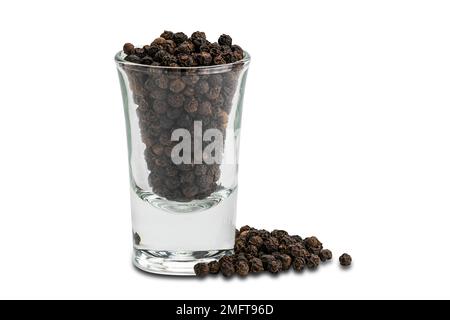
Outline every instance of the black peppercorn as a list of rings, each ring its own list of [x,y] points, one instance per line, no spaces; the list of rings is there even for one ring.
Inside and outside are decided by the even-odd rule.
[[[269,238],[271,236],[269,231],[262,229],[263,230],[259,230],[258,233],[261,237],[265,240]]]
[[[301,257],[305,259],[308,259],[311,255],[311,253],[307,250],[302,248],[300,251],[299,257]]]
[[[274,252],[271,254],[274,258],[279,260],[281,255],[281,253],[277,251],[278,252]]]
[[[274,237],[270,237],[266,240],[265,240],[263,245],[264,245],[265,250],[267,253],[271,253],[277,251],[278,249],[279,244],[277,239]]]
[[[222,262],[220,268],[221,273],[226,277],[229,277],[233,275],[235,271],[235,269],[233,263],[227,262]]]
[[[213,63],[216,65],[220,65],[228,63],[226,61],[222,55],[218,55],[213,58]]]
[[[275,260],[270,261],[268,264],[267,269],[270,273],[275,273],[273,274],[280,272],[282,269],[282,263],[278,260],[275,259]]]
[[[250,245],[247,246],[246,251],[249,255],[253,256],[257,256],[258,254],[258,247],[255,246],[250,244]]]
[[[197,187],[194,185],[185,185],[187,186],[183,186],[181,192],[182,190],[183,195],[188,199],[193,199],[198,193],[198,187]]]
[[[136,232],[133,235],[133,240],[135,245],[139,245],[141,241],[140,235]]]
[[[208,263],[209,271],[210,272],[208,273],[215,274],[219,273],[220,269],[220,265],[219,262],[215,261],[212,261]]]
[[[236,45],[232,45],[231,48],[234,53],[238,53],[243,55],[244,51],[243,50],[240,46]]]
[[[244,232],[240,232],[238,236],[239,240],[247,241],[248,237],[249,231],[242,231]]]
[[[260,257],[260,258],[263,264],[265,270],[268,270],[268,267],[269,263],[275,260],[276,260],[274,256],[273,255],[263,254]]]
[[[243,241],[238,240],[238,241],[235,242],[235,245],[234,250],[238,253],[239,253],[244,251],[246,247],[246,243]]]
[[[219,261],[220,265],[221,264],[226,262],[231,263],[233,264],[234,262],[234,256],[226,255],[222,257]]]
[[[196,85],[196,92],[200,95],[206,94],[209,90],[209,86],[208,82],[204,80],[200,80]]]
[[[229,35],[223,34],[219,37],[218,42],[221,45],[231,46],[232,44],[232,39]]]
[[[125,60],[133,63],[139,63],[141,62],[141,58],[139,56],[132,54],[125,57]]]
[[[186,86],[185,90],[181,93],[185,96],[188,97],[193,97],[195,95],[195,91],[194,87],[190,86]]]
[[[228,55],[233,53],[233,52],[230,46],[226,45],[221,45],[221,50],[223,55]]]
[[[213,59],[210,53],[204,51],[196,55],[197,61],[199,65],[203,66],[207,66],[211,64]]]
[[[248,261],[247,260],[247,258],[245,253],[243,252],[241,252],[236,255],[235,253],[234,259],[236,262],[240,260]]]
[[[286,254],[290,254],[290,250],[289,249],[286,245],[282,244],[280,244],[278,248],[278,251],[281,253]]]
[[[135,48],[133,44],[129,43],[125,43],[123,47],[123,50],[126,55],[133,55],[135,52]]]
[[[217,117],[219,122],[220,128],[221,126],[224,130],[226,128],[228,121],[228,114],[225,112],[221,110],[219,111],[218,112]],[[275,237],[274,239],[276,239]]]
[[[198,51],[201,52],[210,52],[211,50],[211,44],[209,43],[204,43],[199,47]]]
[[[167,89],[169,86],[169,80],[166,76],[162,75],[160,76],[155,78],[155,81],[154,81],[157,87],[161,89]]]
[[[207,43],[206,36],[204,32],[197,31],[192,34],[190,39],[194,45],[198,48]]]
[[[194,270],[195,274],[199,277],[203,277],[205,276],[209,273],[209,269],[208,264],[204,263],[198,263],[194,266]]]
[[[197,111],[199,104],[197,99],[193,98],[189,99],[184,103],[184,110],[188,113],[194,113]]]
[[[289,254],[294,257],[300,257],[302,253],[302,248],[301,246],[297,244],[294,244],[287,247]]]
[[[343,266],[350,266],[352,262],[352,259],[350,255],[346,253],[342,254],[339,258],[339,261],[342,267]]]
[[[221,91],[221,87],[219,86],[210,86],[210,90],[204,95],[210,100],[214,100],[218,98],[219,98]]]
[[[288,235],[288,232],[287,232],[283,230],[280,230],[276,229],[271,232],[271,234],[272,236],[277,238],[280,239],[283,237]]]
[[[195,31],[197,32],[194,32],[191,36],[191,38],[196,39],[206,39],[206,35],[205,32]]]
[[[170,93],[167,97],[167,104],[172,107],[175,108],[180,108],[183,106],[185,99],[183,95],[182,94],[178,94]]]
[[[320,259],[318,255],[312,254],[307,260],[307,267],[310,269],[314,269],[318,267],[320,263]]]
[[[158,156],[161,156],[163,154],[164,150],[164,146],[163,146],[159,144],[155,144],[153,145],[152,145],[151,149],[154,154]]]
[[[249,244],[253,245],[259,249],[264,243],[264,241],[260,236],[256,235],[257,236],[253,236],[248,240]]]
[[[249,272],[249,267],[248,262],[242,259],[238,261],[237,262],[235,268],[236,273],[240,276],[246,276]]]
[[[145,46],[146,53],[151,57],[154,58],[157,53],[161,50],[162,50],[162,47],[155,45]]]
[[[146,56],[141,59],[141,63],[147,65],[151,65],[153,63],[153,59],[151,57],[147,56]]]
[[[188,38],[188,36],[182,32],[178,32],[173,34],[172,40],[177,44],[180,44],[187,40]]]
[[[235,57],[235,56],[231,50],[230,51],[222,54],[222,56],[226,62],[227,63],[232,63],[237,61]]]
[[[166,43],[166,39],[165,39],[161,37],[157,37],[159,38],[154,39],[152,43],[150,44],[153,45],[157,45],[161,46],[165,44]]]
[[[165,39],[168,40],[172,40],[174,35],[173,32],[169,31],[164,31],[160,36],[160,37]]]
[[[264,271],[263,263],[261,260],[261,259],[255,257],[249,260],[250,267],[250,271],[254,273],[256,273]]]
[[[158,62],[162,63],[166,56],[170,55],[169,54],[167,51],[163,50],[159,50],[154,56],[153,59],[157,62]]]
[[[288,270],[290,267],[292,263],[292,259],[289,255],[285,254],[279,254],[277,258],[282,264],[282,269],[284,270]]]
[[[326,249],[325,249],[320,252],[319,256],[322,262],[329,260],[333,259],[332,258],[332,252],[330,250]]]
[[[169,90],[175,93],[179,93],[183,91],[186,85],[185,84],[181,79],[176,79],[171,82],[170,82],[169,86]]]
[[[237,52],[233,52],[234,61],[238,61],[243,59],[244,55],[243,53],[236,51]]]
[[[212,113],[212,106],[210,101],[206,100],[202,102],[201,102],[199,106],[198,107],[198,113],[203,116],[210,116]]]
[[[176,47],[175,52],[175,53],[179,54],[183,54],[190,55],[195,49],[195,48],[192,42],[188,41],[185,41]]]
[[[295,258],[292,264],[294,270],[299,272],[303,270],[305,266],[305,260],[302,258]]]
[[[169,53],[162,58],[162,63],[166,66],[174,67],[178,67],[179,65],[177,63],[177,58],[171,54]]]
[[[309,237],[304,240],[304,243],[306,247],[310,252],[315,254],[318,255],[323,248],[322,243],[314,236],[310,237]]]
[[[287,236],[283,236],[279,238],[278,237],[280,245],[290,246],[291,245],[296,244],[296,241],[292,239],[289,235],[285,235]]]
[[[191,55],[182,53],[178,55],[178,62],[180,66],[185,67],[190,67],[194,65],[194,60],[192,56]]]
[[[144,49],[142,48],[135,48],[135,53],[133,53],[141,58],[143,58],[144,57],[146,53]]]
[[[142,47],[144,50],[146,55],[148,56],[149,55],[150,45],[145,45]]]
[[[173,40],[167,38],[165,44],[163,44],[163,48],[167,51],[172,54],[174,54],[175,49],[177,45],[176,44]]]

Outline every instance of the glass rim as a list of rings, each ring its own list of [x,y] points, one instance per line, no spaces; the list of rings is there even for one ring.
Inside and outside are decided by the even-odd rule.
[[[125,56],[123,50],[121,50],[115,55],[114,59],[117,64],[153,69],[158,70],[217,70],[228,69],[231,67],[239,65],[245,65],[249,63],[251,59],[250,54],[246,51],[244,51],[244,56],[241,60],[229,63],[218,65],[200,66],[186,67],[178,66],[180,67],[160,66],[155,66],[137,63],[131,62],[124,59]]]

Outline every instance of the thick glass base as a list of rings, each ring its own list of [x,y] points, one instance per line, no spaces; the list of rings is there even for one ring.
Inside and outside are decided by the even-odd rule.
[[[190,276],[194,276],[195,274],[193,268],[195,264],[202,262],[209,262],[213,260],[218,260],[225,255],[229,255],[234,252],[231,250],[201,251],[182,252],[172,251],[153,251],[138,249],[134,249],[133,263],[137,268],[146,272],[165,275]]]
[[[155,256],[159,258],[166,252],[173,253],[177,256],[181,254],[181,259],[186,261],[184,257],[192,252],[199,252],[200,256],[206,251],[210,252],[219,249],[233,248],[235,240],[235,221],[237,197],[237,189],[232,190],[221,190],[210,197],[211,199],[206,199],[184,203],[159,199],[148,194],[148,198],[131,191],[131,200],[133,227],[133,232],[139,236],[139,241],[134,243],[134,249],[156,252]],[[213,197],[218,201],[214,206],[209,206]]]

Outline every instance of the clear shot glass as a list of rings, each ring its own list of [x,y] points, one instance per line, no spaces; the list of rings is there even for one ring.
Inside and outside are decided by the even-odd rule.
[[[224,65],[193,67],[164,67],[137,64],[124,60],[126,54],[119,52],[115,57],[122,92],[127,134],[134,250],[133,262],[136,267],[148,272],[173,275],[194,275],[193,266],[199,262],[207,262],[232,253],[234,245],[238,176],[238,153],[244,92],[250,57],[247,52],[240,61]]]

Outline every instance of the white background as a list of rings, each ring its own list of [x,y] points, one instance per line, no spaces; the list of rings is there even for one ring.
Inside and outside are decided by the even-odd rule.
[[[446,1],[217,1],[19,1],[0,3],[1,100],[0,123],[0,298],[89,298],[188,299],[225,298],[274,299],[351,298],[450,298],[449,216],[450,212],[450,3]],[[166,29],[189,33],[203,29],[211,39],[227,32],[252,55],[244,107],[241,150],[238,225],[248,224],[269,229],[280,228],[303,235],[317,235],[335,254],[334,262],[315,272],[225,280],[219,277],[203,280],[145,275],[131,266],[131,234],[125,130],[119,85],[113,57],[125,41],[145,45]],[[349,271],[339,269],[336,256],[346,250],[353,255],[354,265]]]

